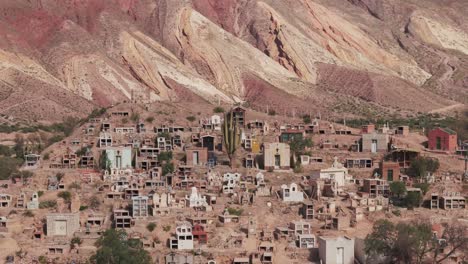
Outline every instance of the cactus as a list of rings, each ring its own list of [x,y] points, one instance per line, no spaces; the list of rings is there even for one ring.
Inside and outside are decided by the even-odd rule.
[[[234,120],[232,112],[228,112],[230,113],[225,114],[224,121],[222,128],[222,131],[225,145],[227,153],[230,159],[231,166],[233,166],[233,159],[236,152],[236,151],[240,145],[241,137],[241,131],[236,121]]]

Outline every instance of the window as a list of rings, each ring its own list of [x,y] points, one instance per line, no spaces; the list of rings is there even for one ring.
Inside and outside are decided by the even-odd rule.
[[[387,180],[389,181],[393,181],[393,170],[391,169],[390,168],[387,172]]]
[[[441,143],[441,137],[436,137],[436,149],[440,150],[442,148]]]
[[[276,154],[275,157],[275,167],[278,168],[280,167],[281,163],[281,159],[279,154]]]

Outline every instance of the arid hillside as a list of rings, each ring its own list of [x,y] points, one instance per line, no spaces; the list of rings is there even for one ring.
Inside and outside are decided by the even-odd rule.
[[[468,1],[463,0],[190,0],[6,0],[0,2],[0,115],[24,120],[45,121],[60,120],[70,115],[84,116],[96,107],[105,107],[128,101],[149,104],[160,101],[181,103],[194,97],[202,104],[242,102],[257,110],[272,109],[279,113],[294,110],[296,114],[309,112],[362,114],[364,108],[378,114],[435,112],[444,113],[445,109],[454,110],[465,107],[468,100]]]

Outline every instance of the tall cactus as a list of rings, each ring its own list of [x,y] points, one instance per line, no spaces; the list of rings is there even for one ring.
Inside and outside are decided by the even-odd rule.
[[[230,159],[231,167],[233,167],[233,161],[236,151],[240,145],[241,139],[241,131],[238,124],[236,120],[234,120],[233,113],[229,112],[225,114],[223,126],[222,127],[222,131],[225,145],[227,153]]]

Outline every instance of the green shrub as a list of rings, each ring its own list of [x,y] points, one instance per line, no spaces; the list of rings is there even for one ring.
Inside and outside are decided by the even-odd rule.
[[[164,152],[160,152],[158,156],[158,160],[161,162],[164,161],[168,162],[172,160],[173,156],[173,155],[172,151],[162,151]]]
[[[11,148],[7,146],[3,145],[0,144],[0,156],[4,156],[9,157],[14,154],[13,153],[13,152]]]
[[[47,264],[48,262],[47,258],[44,256],[42,255],[38,257],[38,260],[40,264]]]
[[[412,187],[419,188],[420,188],[423,194],[425,195],[428,191],[430,187],[430,184],[428,183],[417,183],[412,185],[414,186]]]
[[[46,200],[48,201],[44,201],[40,202],[39,207],[41,209],[52,208],[56,207],[57,203],[55,200]]]
[[[71,202],[71,200],[72,196],[70,192],[66,191],[63,191],[59,192],[57,196],[65,200],[66,203]]]
[[[151,123],[156,119],[153,117],[147,117],[145,121],[149,123]]]
[[[166,163],[162,165],[162,172],[163,176],[167,176],[166,175],[174,172],[175,168],[174,169],[174,165],[171,161],[170,163]]]
[[[85,146],[81,148],[74,153],[78,156],[82,156],[86,155],[86,154],[88,150],[89,147],[90,149],[90,146]]]
[[[169,225],[167,225],[163,227],[163,231],[168,232],[171,230],[171,226]]]
[[[61,181],[65,175],[65,174],[61,172],[57,172],[59,173],[55,173],[57,174],[55,175],[58,181]]]
[[[79,209],[80,211],[84,211],[84,210],[88,209],[88,206],[81,205]]]
[[[154,231],[157,226],[156,223],[150,222],[152,223],[148,223],[146,227],[148,231],[152,232],[153,231]]]
[[[101,203],[98,197],[96,196],[92,196],[89,201],[89,205],[92,209],[96,209],[99,208],[99,207]]]
[[[71,240],[70,245],[72,249],[75,248],[76,245],[81,245],[82,243],[82,242],[81,238],[77,237],[73,237]]]
[[[34,217],[34,213],[30,210],[27,210],[23,212],[23,216],[28,217]]]
[[[422,201],[422,195],[418,192],[408,192],[408,193],[405,198],[404,201],[407,208],[412,209],[416,207],[419,207]]]
[[[138,122],[140,118],[140,117],[139,113],[135,112],[134,111],[131,115],[130,119],[134,122]]]
[[[243,209],[228,208],[228,212],[230,215],[234,215],[238,216],[242,215],[243,211]]]
[[[81,189],[81,187],[79,183],[75,182],[71,183],[73,184],[70,184],[69,189],[73,189],[77,190]]]
[[[194,122],[196,119],[196,117],[194,116],[187,116],[186,119],[190,122]]]
[[[215,113],[224,113],[225,111],[223,107],[218,106],[214,108],[213,111]]]
[[[49,137],[48,144],[49,145],[51,145],[58,142],[62,141],[64,138],[64,136],[62,135],[56,135],[52,136],[50,139]]]

